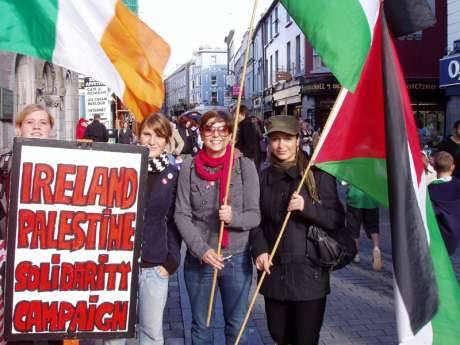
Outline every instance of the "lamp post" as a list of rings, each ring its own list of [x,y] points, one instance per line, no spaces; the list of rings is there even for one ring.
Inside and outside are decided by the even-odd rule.
[[[231,49],[233,45],[234,30],[230,30],[226,37],[225,36],[224,42],[226,43],[227,51],[227,63],[226,84],[226,94],[224,97],[224,105],[228,107],[231,99],[231,84],[229,82],[229,78],[232,72],[234,75],[234,72],[230,70],[230,61]]]

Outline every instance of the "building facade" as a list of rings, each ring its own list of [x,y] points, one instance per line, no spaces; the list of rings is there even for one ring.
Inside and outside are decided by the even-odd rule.
[[[447,2],[447,31],[446,54],[440,61],[440,84],[445,93],[446,99],[446,120],[445,127],[446,129],[445,136],[447,136],[451,133],[454,123],[460,119],[460,23],[459,19],[460,15],[460,0],[451,0]]]
[[[18,112],[28,104],[36,103],[46,106],[51,114],[55,119],[55,124],[52,134],[52,138],[66,140],[75,139],[75,128],[78,118],[78,75],[75,73],[47,62],[30,57],[12,53],[0,52],[0,88],[7,91],[8,96],[2,99],[1,107],[5,106],[5,101],[12,109],[11,116],[0,116],[0,149],[6,149],[11,145],[15,132],[14,118]]]
[[[195,52],[191,61],[183,65],[166,78],[165,83],[165,88],[166,100],[165,111],[167,115],[180,115],[183,111],[192,110],[202,112],[212,109],[224,109],[224,103],[226,79],[227,67],[227,51],[224,49],[217,49],[202,47]]]
[[[164,83],[165,87],[165,114],[170,116],[175,115],[179,115],[187,110],[191,108],[190,103],[190,68],[191,62],[189,61],[180,67],[169,76],[165,79]]]

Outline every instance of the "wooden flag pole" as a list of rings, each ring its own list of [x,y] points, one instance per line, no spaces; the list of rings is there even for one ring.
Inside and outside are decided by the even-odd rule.
[[[236,135],[238,126],[239,112],[246,73],[247,66],[249,55],[249,49],[251,44],[253,29],[253,25],[256,11],[259,0],[255,0],[252,14],[249,29],[249,31],[245,53],[243,68],[240,84],[239,93],[237,101],[236,111],[233,128],[231,142],[231,147],[230,160],[224,200],[224,205],[227,205],[230,186],[231,179],[231,175],[233,168],[233,160],[236,141]],[[213,272],[213,276],[212,287],[208,306],[207,323],[207,327],[210,326],[213,307],[217,280],[218,270],[215,268]],[[225,225],[222,220],[220,224],[217,252],[217,255],[221,255],[223,234]]]
[[[322,143],[327,135],[331,122],[333,122],[338,111],[337,107],[339,103],[341,104],[347,92],[343,87],[340,92],[328,117],[328,119],[321,134],[320,139],[314,150],[312,157],[309,162],[300,182],[296,190],[297,195],[299,193],[310,170],[317,156]],[[261,287],[266,277],[266,271],[263,271],[251,300],[249,307],[242,324],[237,338],[234,345],[238,345],[248,321]],[[286,228],[288,222],[292,212],[287,212],[280,231],[269,257],[269,267],[271,266],[274,255],[275,255]]]

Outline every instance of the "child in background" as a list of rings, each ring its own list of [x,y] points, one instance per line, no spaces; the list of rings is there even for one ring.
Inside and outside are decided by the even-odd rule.
[[[453,255],[457,247],[460,236],[460,180],[451,175],[455,168],[453,156],[447,152],[441,151],[436,154],[434,164],[434,168],[437,174],[437,178],[428,187],[430,196],[435,213],[437,221],[449,255]]]

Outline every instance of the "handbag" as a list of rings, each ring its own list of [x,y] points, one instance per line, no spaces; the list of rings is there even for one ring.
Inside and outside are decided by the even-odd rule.
[[[313,243],[316,253],[315,257],[310,257],[314,263],[325,270],[330,271],[337,270],[344,267],[350,263],[356,254],[356,249],[355,242],[352,238],[349,232],[342,228],[334,231],[327,232],[317,226],[309,226],[307,238]]]

